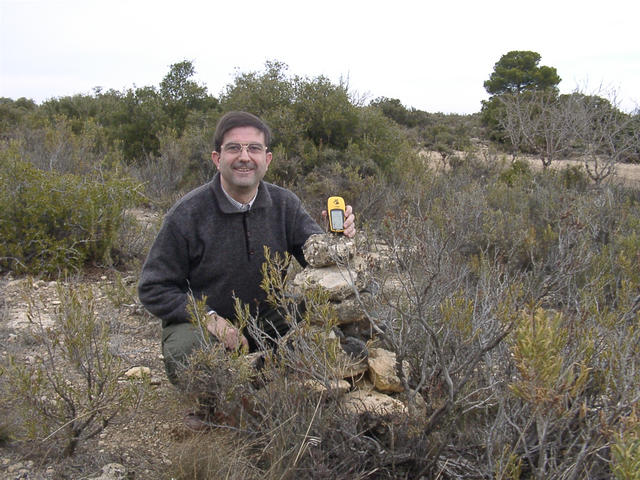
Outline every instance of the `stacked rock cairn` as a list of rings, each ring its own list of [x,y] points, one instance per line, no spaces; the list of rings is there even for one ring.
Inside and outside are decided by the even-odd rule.
[[[304,255],[309,265],[294,277],[291,288],[294,295],[300,295],[309,290],[324,291],[335,313],[336,321],[329,333],[339,344],[343,361],[337,362],[337,372],[333,375],[339,379],[332,392],[338,395],[346,408],[356,414],[400,417],[411,411],[413,415],[426,414],[427,407],[419,393],[412,395],[410,409],[403,384],[397,374],[396,354],[383,347],[368,316],[374,303],[375,292],[369,283],[372,271],[379,270],[390,262],[383,248],[377,248],[373,251],[358,252],[357,240],[329,233],[310,236],[304,247]],[[406,361],[401,367],[408,377],[408,365]],[[320,330],[325,326],[320,318],[317,326]],[[328,387],[317,385],[321,390]]]

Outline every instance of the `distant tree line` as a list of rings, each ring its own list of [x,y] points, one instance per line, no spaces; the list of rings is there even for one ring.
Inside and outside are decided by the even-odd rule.
[[[589,160],[585,165],[594,182],[602,182],[619,162],[637,162],[640,158],[638,143],[638,115],[621,112],[615,99],[580,93],[558,95],[559,77],[554,67],[539,66],[540,54],[527,51],[511,51],[501,57],[484,86],[491,96],[476,115],[430,113],[403,105],[399,99],[380,97],[370,100],[354,95],[345,81],[333,82],[324,76],[306,77],[289,74],[287,64],[268,60],[261,71],[239,72],[216,98],[194,79],[195,67],[189,59],[173,64],[158,86],[133,87],[122,91],[96,89],[91,93],[49,99],[38,105],[30,99],[0,99],[0,138],[5,146],[15,141],[22,158],[45,170],[86,174],[117,169],[144,182],[149,200],[166,205],[177,195],[210,178],[214,174],[210,160],[213,131],[218,118],[228,110],[248,110],[264,118],[274,131],[273,153],[277,161],[272,164],[267,179],[296,189],[304,197],[313,198],[329,194],[338,187],[355,202],[366,187],[381,180],[393,181],[418,150],[436,151],[445,164],[470,149],[477,140],[510,152],[514,158],[521,153],[539,154],[545,167],[560,156],[576,155]]]
[[[616,164],[626,162],[640,162],[640,112],[626,113],[621,110],[615,91],[606,91],[602,88],[591,94],[585,93],[579,89],[568,95],[560,95],[557,86],[561,80],[554,67],[537,66],[541,58],[538,53],[529,51],[511,51],[501,57],[494,67],[494,71],[484,85],[491,98],[483,103],[482,120],[490,138],[510,149],[514,159],[520,153],[533,153],[539,156],[545,169],[554,160],[563,157],[576,157],[584,160],[586,172],[594,182],[600,183],[612,174]]]
[[[334,83],[324,76],[311,78],[288,74],[286,64],[267,60],[262,71],[242,72],[216,98],[193,79],[195,68],[191,61],[185,60],[172,65],[158,86],[135,87],[120,91],[95,88],[92,94],[82,94],[50,99],[39,105],[28,99],[0,99],[0,136],[4,141],[22,139],[25,152],[41,167],[78,171],[78,166],[34,157],[56,157],[54,144],[58,139],[58,157],[82,138],[91,145],[90,149],[103,158],[107,156],[111,165],[117,160],[128,167],[140,170],[162,161],[171,163],[169,170],[181,177],[162,189],[187,188],[211,174],[208,164],[215,122],[225,112],[231,110],[248,110],[264,118],[274,131],[273,149],[279,161],[273,164],[271,179],[293,184],[317,170],[353,170],[361,177],[391,173],[396,163],[416,148],[436,149],[443,152],[463,149],[471,135],[480,136],[477,116],[433,114],[403,106],[399,100],[381,97],[368,102],[352,93],[345,82]],[[33,151],[37,143],[41,143],[40,152]]]

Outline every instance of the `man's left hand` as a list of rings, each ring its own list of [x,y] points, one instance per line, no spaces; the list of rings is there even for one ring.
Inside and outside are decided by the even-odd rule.
[[[354,237],[356,232],[355,223],[355,217],[352,211],[352,207],[348,204],[345,209],[345,216],[346,218],[344,224],[344,232],[343,230],[344,235],[350,238]]]
[[[343,227],[343,234],[348,237],[353,238],[356,232],[355,225],[355,217],[352,211],[352,207],[348,204],[345,209],[345,219]],[[322,216],[325,222],[325,229],[328,223],[327,212],[328,211],[324,210],[322,212]]]

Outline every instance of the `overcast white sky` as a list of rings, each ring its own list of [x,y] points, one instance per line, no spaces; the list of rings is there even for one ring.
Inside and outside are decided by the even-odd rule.
[[[235,72],[262,71],[265,60],[279,60],[289,65],[288,74],[312,77],[324,75],[335,82],[348,77],[351,91],[371,99],[382,96],[399,99],[406,106],[430,112],[473,113],[480,110],[481,100],[489,98],[482,85],[501,56],[511,50],[533,50],[542,55],[540,64],[555,67],[562,80],[560,88],[564,94],[579,86],[591,93],[602,84],[608,90],[615,90],[623,108],[628,111],[640,106],[640,44],[638,30],[640,3],[636,0],[539,0],[531,3],[517,0],[421,1],[397,0],[323,0],[312,2],[301,0],[172,0],[0,0],[0,97],[27,97],[39,102],[50,98],[80,93],[91,94],[95,86],[120,90],[132,87],[158,86],[172,64],[187,59],[193,61],[197,74],[195,80],[206,86],[215,97],[233,80]]]

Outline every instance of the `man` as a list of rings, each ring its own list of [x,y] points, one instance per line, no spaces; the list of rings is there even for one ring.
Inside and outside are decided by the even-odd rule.
[[[190,192],[170,209],[144,264],[139,285],[139,297],[148,310],[162,320],[162,347],[167,374],[172,383],[179,385],[179,368],[201,341],[198,329],[190,323],[187,310],[188,296],[206,297],[209,310],[207,330],[230,350],[245,347],[251,351],[257,348],[256,339],[244,335],[234,324],[234,296],[249,305],[251,313],[258,316],[259,324],[270,335],[280,335],[287,331],[287,323],[265,304],[266,293],[259,287],[262,279],[261,267],[264,261],[264,245],[273,253],[290,253],[304,266],[302,247],[310,235],[324,232],[305,210],[297,196],[288,190],[262,181],[272,159],[270,150],[271,132],[267,125],[257,117],[247,112],[229,112],[221,118],[216,129],[212,159],[218,171],[212,181]],[[354,218],[351,206],[346,206],[345,236],[355,236]]]

